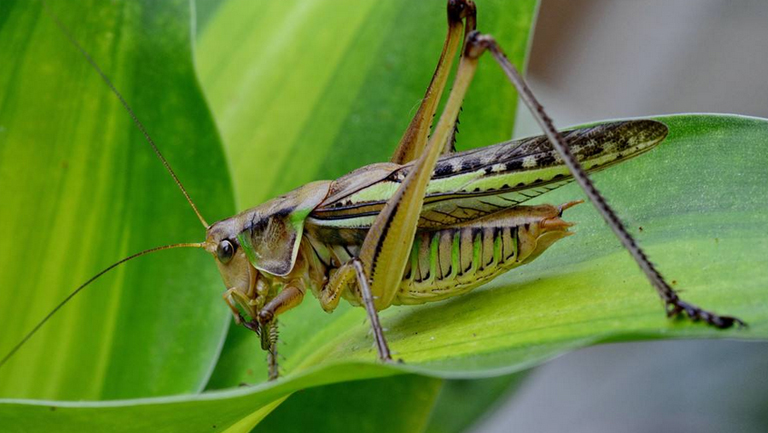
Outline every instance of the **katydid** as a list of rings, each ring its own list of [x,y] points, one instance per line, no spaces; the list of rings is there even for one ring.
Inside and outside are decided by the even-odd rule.
[[[652,120],[625,121],[561,132],[557,131],[539,103],[492,37],[476,32],[475,4],[468,0],[448,0],[448,33],[433,78],[419,107],[395,151],[391,161],[362,167],[336,180],[314,182],[227,219],[208,224],[133,111],[99,67],[61,25],[63,31],[120,100],[186,198],[206,230],[204,242],[177,244],[145,250],[115,263],[76,289],[28,333],[0,362],[0,367],[61,307],[95,279],[127,260],[161,249],[185,247],[203,248],[214,257],[226,289],[223,296],[237,323],[256,332],[268,354],[270,378],[277,378],[277,319],[302,301],[307,291],[311,291],[325,311],[333,312],[342,298],[367,310],[380,360],[389,362],[392,357],[377,313],[393,305],[426,303],[461,295],[511,269],[534,260],[558,240],[570,235],[570,224],[561,219],[563,212],[579,202],[531,206],[524,202],[575,179],[644,272],[665,303],[668,316],[682,315],[722,328],[745,324],[738,318],[716,314],[683,301],[663,279],[593,185],[585,172],[602,169],[649,151],[667,136],[667,127]],[[453,151],[453,136],[462,102],[475,73],[479,56],[490,52],[544,129],[545,135],[464,152]],[[457,52],[461,52],[453,86],[436,126],[431,126]]]

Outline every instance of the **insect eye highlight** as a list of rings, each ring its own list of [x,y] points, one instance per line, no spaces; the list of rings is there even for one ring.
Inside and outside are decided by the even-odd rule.
[[[228,240],[223,240],[218,244],[217,249],[217,255],[218,259],[221,263],[226,264],[230,262],[233,257],[236,250],[236,244]]]

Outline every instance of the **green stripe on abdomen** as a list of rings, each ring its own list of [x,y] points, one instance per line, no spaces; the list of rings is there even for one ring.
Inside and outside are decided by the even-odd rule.
[[[518,265],[518,246],[517,227],[459,227],[439,230],[418,232],[412,248],[410,260],[406,267],[400,289],[394,304],[417,304],[444,299],[462,294],[494,278],[500,274]]]

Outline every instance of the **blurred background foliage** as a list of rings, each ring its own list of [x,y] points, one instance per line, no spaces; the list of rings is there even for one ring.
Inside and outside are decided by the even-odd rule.
[[[570,276],[568,292],[560,292],[563,280],[538,281],[556,269],[589,271],[621,254],[589,209],[576,209],[583,258],[575,260],[565,249],[467,300],[418,310],[388,312],[394,341],[407,341],[412,330],[434,329],[439,341],[451,341],[452,327],[433,328],[447,316],[458,320],[459,342],[488,326],[487,306],[507,320],[493,323],[502,335],[511,312],[492,308],[511,300],[518,305],[513,314],[548,314],[530,306],[555,294],[560,302],[553,308],[591,315],[610,305],[617,310],[592,328],[577,328],[568,341],[539,352],[522,346],[517,357],[499,351],[486,360],[451,358],[450,349],[429,345],[436,362],[405,376],[375,365],[337,364],[274,386],[234,389],[239,383],[264,380],[264,363],[253,336],[234,326],[224,338],[229,318],[212,287],[221,286],[209,259],[194,251],[167,252],[168,258],[147,258],[120,271],[72,305],[0,375],[2,397],[91,400],[158,396],[227,389],[195,397],[129,401],[117,405],[61,404],[2,402],[0,416],[21,432],[30,428],[81,431],[83,424],[120,430],[186,431],[220,429],[264,431],[451,431],[507,429],[513,421],[500,415],[477,427],[475,421],[520,385],[524,373],[502,374],[532,365],[572,347],[609,339],[668,335],[713,336],[713,331],[692,326],[669,328],[650,290],[621,290],[642,285],[642,279],[626,275],[631,263],[581,286]],[[444,36],[443,2],[297,1],[274,3],[201,0],[196,3],[89,3],[75,9],[60,1],[49,1],[50,9],[112,79],[156,139],[209,221],[227,216],[311,180],[336,177],[356,167],[388,158],[427,84]],[[4,193],[2,257],[13,257],[21,263],[43,263],[32,269],[4,265],[0,309],[12,326],[1,337],[3,352],[23,334],[48,309],[75,285],[116,258],[146,247],[200,238],[199,225],[117,102],[37,1],[0,4],[0,45],[15,67],[0,70],[0,188]],[[691,206],[733,193],[721,185],[666,211],[683,222],[669,225],[653,202],[662,202],[668,192],[646,190],[661,177],[702,171],[709,158],[674,163],[675,158],[692,156],[698,143],[711,150],[764,143],[765,125],[744,119],[679,119],[675,147],[600,176],[614,203],[632,220],[660,230],[642,241],[658,245],[670,232],[700,241],[731,224],[691,218]],[[738,414],[756,422],[741,427],[765,426],[756,411],[766,399],[759,381],[721,379],[701,384],[701,371],[723,378],[764,373],[765,345],[706,342],[714,348],[702,353],[674,343],[666,345],[680,357],[661,355],[655,370],[640,370],[636,357],[624,368],[598,369],[596,380],[624,385],[620,393],[653,379],[669,383],[635,399],[657,399],[660,394],[679,402],[680,384],[698,384],[697,393],[720,398],[692,400],[670,416],[692,413],[686,420],[695,420],[704,403],[739,397],[744,405],[709,404],[709,413]],[[328,317],[309,299],[282,322],[287,371],[305,370],[324,357],[372,359],[361,313],[344,308]],[[516,121],[516,97],[491,60],[485,58],[463,110],[459,148],[477,147],[509,139]],[[552,66],[559,58],[578,64],[578,58],[546,47],[533,61],[546,102],[562,125],[614,117],[700,110],[694,107],[586,112],[611,94],[597,90],[570,101],[576,116],[563,113],[544,77],[568,75],[572,65]],[[496,35],[518,66],[523,66],[536,2],[480,0],[479,28]],[[758,182],[766,148],[736,150],[731,160],[752,162],[718,180],[742,179],[740,192],[751,196],[733,213],[756,225],[734,228],[728,233],[752,239],[753,255],[768,249],[760,230],[766,227]],[[738,291],[709,293],[710,305],[730,305],[754,319],[750,338],[765,338],[765,271],[749,268]],[[568,381],[540,377],[539,369],[512,402],[535,408],[513,418],[528,431],[544,424],[574,426],[573,418],[549,416],[560,409],[535,384],[560,385]],[[697,270],[681,270],[672,247],[653,256],[695,287]],[[601,395],[599,410],[570,416],[598,420],[612,407],[623,414],[630,410]],[[578,360],[569,375],[572,384],[555,395],[583,394]],[[718,268],[718,272],[740,260],[746,239],[710,254],[737,253]],[[568,10],[588,21],[600,2],[579,2]],[[347,346],[332,339],[347,326],[360,330]],[[619,184],[632,172],[650,176],[628,189]],[[684,183],[674,197],[690,197],[698,180]],[[614,346],[598,348],[591,362],[600,365]],[[562,26],[546,19],[537,28],[557,35]],[[546,201],[572,198],[579,191],[569,187]],[[732,207],[728,200],[708,210],[722,217]],[[508,290],[515,278],[528,282],[531,291]],[[45,250],[18,248],[20,238],[35,245],[53,245]],[[518,131],[537,134],[523,114]],[[618,290],[626,299],[606,304],[608,296]],[[636,382],[601,377],[607,370]],[[734,384],[751,384],[753,392],[738,392]],[[753,256],[744,265],[766,265]],[[730,365],[713,371],[712,360]],[[34,161],[33,171],[16,161]],[[595,424],[583,423],[585,431],[595,431]],[[592,295],[597,301],[592,311],[587,303]],[[682,251],[706,244],[691,242]],[[33,295],[9,287],[28,287]],[[652,165],[672,161],[664,170]]]

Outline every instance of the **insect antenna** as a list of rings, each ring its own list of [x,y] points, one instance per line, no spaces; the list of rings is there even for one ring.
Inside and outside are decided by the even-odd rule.
[[[75,296],[93,282],[108,272],[124,263],[141,256],[158,251],[177,248],[205,248],[205,243],[179,243],[151,248],[134,254],[115,262],[96,274],[74,290],[63,300],[57,305],[41,320],[36,324],[34,328],[25,335],[20,342],[15,345],[0,361],[0,368],[39,330],[47,321]]]
[[[188,193],[166,159],[164,157],[144,126],[122,95],[117,89],[109,78],[90,55],[77,41],[71,34],[67,28],[49,8],[47,2],[43,1],[43,8],[46,14],[52,18],[57,26],[71,43],[81,54],[99,75],[109,88],[116,96],[124,108],[128,113],[136,126],[144,136],[146,140],[151,146],[153,150],[177,185],[193,210],[202,224],[207,229],[209,225],[201,214]]]

